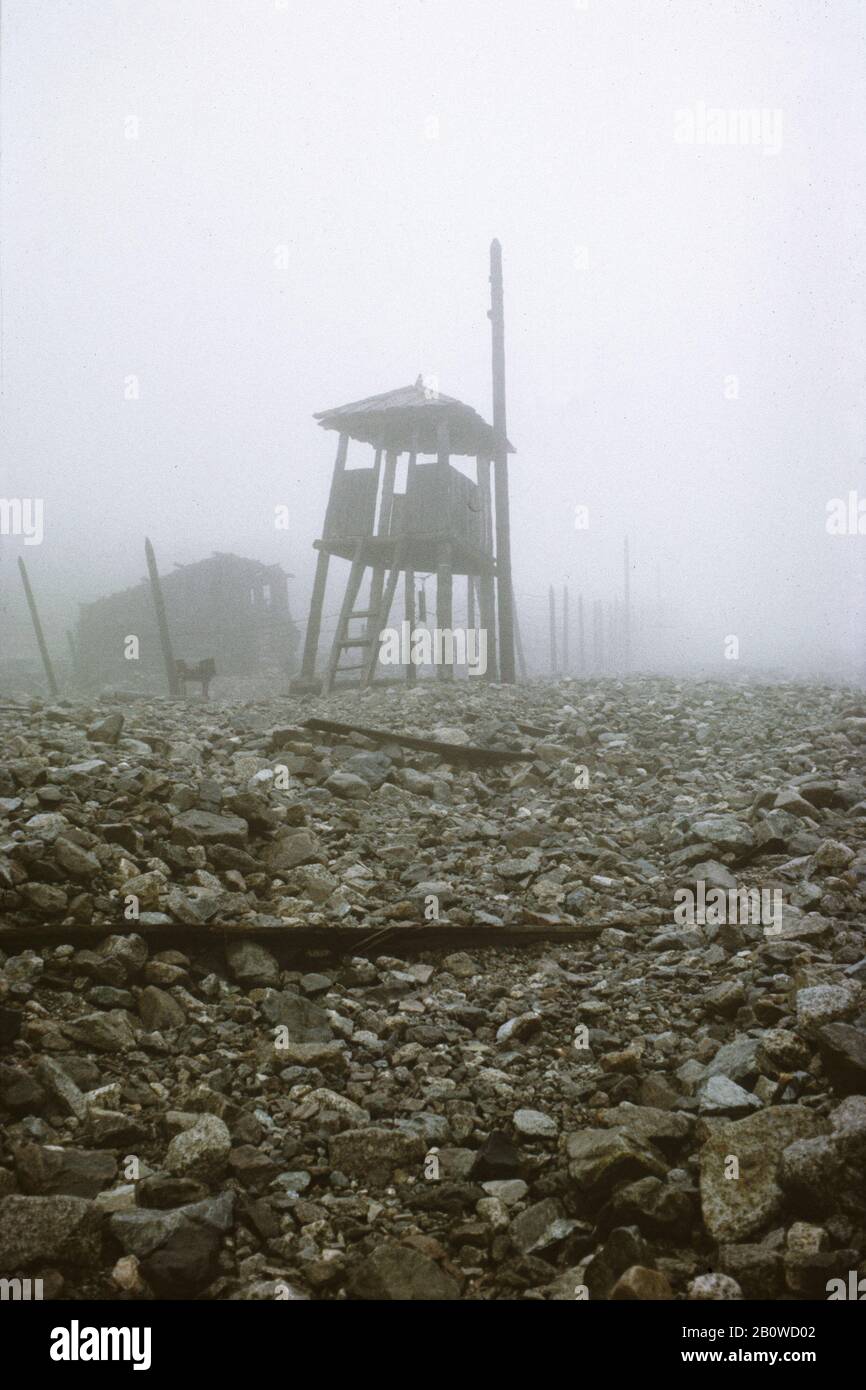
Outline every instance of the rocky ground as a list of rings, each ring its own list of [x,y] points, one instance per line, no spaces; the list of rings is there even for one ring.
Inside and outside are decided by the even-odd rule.
[[[285,699],[226,705],[115,698],[0,710],[0,1041],[0,1277],[42,1277],[46,1297],[399,1299],[826,1298],[828,1280],[866,1273],[866,996],[866,703],[861,693],[829,688],[633,679],[545,684],[506,690],[470,681],[309,701]],[[457,742],[528,750],[532,761],[472,770],[358,736],[342,742],[297,729],[311,713]],[[782,927],[727,919],[678,921],[675,892],[697,885],[781,890]],[[359,943],[387,927],[415,925],[409,944],[313,954],[292,945],[292,928],[357,927]],[[499,927],[599,927],[570,942],[501,945]],[[455,928],[452,945],[425,947],[427,924]],[[221,922],[256,933],[224,940]]]

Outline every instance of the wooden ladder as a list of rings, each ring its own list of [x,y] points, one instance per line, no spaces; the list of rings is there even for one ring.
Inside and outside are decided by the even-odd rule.
[[[360,687],[365,689],[373,682],[379,654],[380,633],[387,624],[405,554],[405,541],[401,540],[397,543],[393,561],[379,606],[366,609],[355,609],[354,605],[366,570],[371,563],[366,554],[367,546],[365,540],[359,540],[356,545],[351,569],[342,603],[323,685],[324,693],[328,694],[335,688],[336,677],[345,673],[360,672]],[[351,665],[339,665],[342,652],[351,648],[367,648],[364,659]],[[363,636],[352,636],[349,631],[351,620],[362,618],[367,620]]]

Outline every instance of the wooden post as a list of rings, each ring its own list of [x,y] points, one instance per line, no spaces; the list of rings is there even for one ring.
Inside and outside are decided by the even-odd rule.
[[[568,676],[570,663],[569,652],[569,598],[568,585],[563,585],[562,637],[562,673]]]
[[[515,666],[512,570],[511,565],[505,375],[503,285],[501,244],[494,238],[490,251],[493,401],[493,425],[495,444],[496,567],[499,613],[499,663],[502,682],[508,684],[515,682]]]
[[[595,600],[593,606],[593,662],[596,673],[600,672],[603,664],[603,636],[602,621],[603,613],[601,600]]]
[[[305,636],[300,679],[304,683],[312,683],[315,678],[315,668],[321,627],[322,613],[327,581],[330,557],[327,551],[320,547],[318,551],[315,575]],[[345,470],[349,435],[340,432],[336,459],[332,477],[331,492],[323,530],[323,540],[327,540],[329,518],[336,480]]]
[[[169,632],[159,577],[152,545],[146,537],[145,544],[145,551],[153,599],[169,690],[169,697],[177,698],[180,693],[178,675]]]
[[[409,622],[410,647],[416,619],[415,592],[415,573],[413,569],[407,569],[404,573],[404,619]],[[410,498],[417,466],[418,432],[414,430],[407,464],[406,491],[404,503],[404,531],[408,536],[408,521]],[[407,683],[414,683],[417,679],[418,669],[410,660],[406,672]]]
[[[69,650],[72,670],[76,683],[80,683],[82,676],[78,652],[71,629],[67,629],[65,633]]]
[[[512,589],[512,609],[517,657],[521,680],[525,682],[527,679],[527,671],[518,612]]]
[[[59,693],[57,684],[44,636],[36,604],[23,559],[19,556],[18,565],[26,598],[50,693],[55,699]]]
[[[557,654],[556,631],[555,596],[554,587],[550,584],[549,589],[549,648],[550,672],[553,677],[557,674]]]
[[[491,459],[486,456],[476,456],[476,471],[481,500],[482,516],[482,547],[485,558],[485,567],[480,575],[479,592],[480,624],[487,634],[487,665],[486,678],[490,681],[496,681],[498,677],[496,616],[495,597],[495,582],[493,570],[494,536],[490,479]]]
[[[372,643],[378,643],[379,628],[378,623],[384,588],[385,566],[378,557],[374,562],[371,576],[368,609],[370,615],[365,624],[365,635]],[[379,480],[381,475],[383,448],[381,444],[376,449],[374,467],[375,472],[374,495],[378,497]],[[379,526],[375,528],[375,512],[374,515],[375,535],[381,534],[382,507],[379,508]]]
[[[436,626],[442,632],[453,629],[453,587],[452,546],[450,540],[440,543],[437,560],[437,601]],[[450,460],[450,439],[447,421],[441,421],[437,427],[437,464],[446,466]],[[439,679],[452,679],[454,672],[452,663],[441,662],[436,673]]]
[[[452,583],[453,579],[452,564],[452,546],[450,541],[442,541],[439,547],[437,571],[437,603],[436,626],[442,633],[452,629]],[[437,678],[443,680],[453,679],[453,664],[442,661],[437,668]]]
[[[407,569],[404,573],[404,619],[409,624],[410,644],[410,655],[412,647],[412,636],[415,626],[415,580],[414,571]],[[411,683],[417,680],[417,668],[411,660],[407,663],[406,676],[407,682]]]
[[[583,595],[579,593],[577,602],[578,610],[578,669],[581,675],[585,673],[584,618],[583,599]]]
[[[624,593],[623,632],[623,663],[626,673],[630,670],[631,642],[630,586],[629,538],[625,535],[624,542]]]
[[[607,610],[607,668],[611,673],[615,670],[617,661],[616,642],[615,602],[608,599]]]
[[[398,456],[396,452],[390,450],[386,452],[384,478],[377,531],[377,535],[384,537],[389,537],[393,505],[397,460]]]
[[[443,420],[438,423],[437,428],[437,463],[441,465],[448,465],[450,461],[450,434],[447,421]]]

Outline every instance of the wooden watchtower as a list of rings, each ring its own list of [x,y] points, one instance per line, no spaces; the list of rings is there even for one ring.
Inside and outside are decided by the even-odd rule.
[[[494,239],[490,248],[493,425],[488,424],[472,407],[428,387],[419,376],[415,384],[316,414],[321,427],[338,432],[338,447],[322,538],[313,543],[318,555],[300,678],[292,684],[295,690],[333,689],[337,676],[347,671],[362,688],[373,680],[379,660],[380,633],[386,628],[401,574],[404,581],[404,622],[415,628],[415,573],[436,575],[436,628],[452,630],[453,576],[465,576],[467,585],[467,627],[474,628],[477,596],[480,626],[486,633],[487,678],[514,682],[515,633],[510,552],[508,454],[514,452],[506,436],[503,282],[501,245]],[[323,683],[317,680],[315,671],[330,556],[352,562]],[[349,440],[372,447],[372,462],[362,467],[347,468]],[[474,480],[451,464],[454,457],[474,459]],[[369,570],[369,593],[363,607],[356,606]],[[439,665],[437,675],[444,680],[453,677],[453,666]],[[418,669],[409,661],[405,663],[406,680],[414,681]]]
[[[487,631],[487,675],[496,674],[495,605],[496,571],[490,470],[496,444],[493,428],[470,406],[426,387],[420,378],[412,385],[318,413],[315,417],[323,428],[338,432],[337,453],[322,538],[314,543],[318,556],[300,679],[295,688],[316,689],[315,668],[329,563],[333,555],[352,562],[323,683],[326,693],[345,672],[363,687],[374,679],[379,655],[379,634],[386,628],[401,575],[404,589],[404,621],[415,627],[415,574],[436,575],[436,626],[451,630],[453,577],[466,577],[468,626],[475,626],[476,598],[481,627]],[[367,446],[373,453],[367,466],[347,468],[350,440]],[[450,462],[454,456],[474,459],[474,481]],[[438,668],[439,678],[452,678],[454,668],[446,664]],[[368,595],[361,608],[356,605],[369,577]],[[406,679],[415,679],[416,666],[406,662]]]

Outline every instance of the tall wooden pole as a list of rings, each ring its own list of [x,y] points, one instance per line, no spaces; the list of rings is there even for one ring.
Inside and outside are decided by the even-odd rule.
[[[490,479],[491,460],[485,454],[476,458],[476,469],[482,509],[482,547],[485,567],[480,576],[479,591],[480,625],[487,632],[487,663],[486,680],[498,681],[498,662],[495,593],[495,582],[493,569],[494,533]]]
[[[418,445],[418,434],[417,430],[412,433],[411,446],[407,462],[406,491],[404,502],[403,524],[404,532],[408,529],[408,512],[416,476]],[[404,618],[410,625],[410,651],[416,619],[415,590],[415,570],[407,568],[404,573]],[[418,669],[410,660],[407,666],[406,675],[407,682],[411,684],[417,680]]]
[[[593,606],[593,632],[594,664],[596,672],[600,672],[603,664],[604,655],[603,628],[602,623],[603,615],[602,600],[596,599]]]
[[[624,539],[624,603],[623,626],[623,660],[625,671],[628,672],[630,668],[631,626],[630,601],[630,572],[629,539],[627,535]]]
[[[71,630],[67,629],[66,634],[67,643],[69,650],[72,669],[74,678],[76,682],[81,682],[81,673],[79,656]]]
[[[415,625],[415,578],[413,570],[405,570],[404,575],[404,619],[409,624],[410,644],[410,656]],[[417,668],[410,659],[406,669],[406,678],[408,683],[413,683],[417,678]]]
[[[313,683],[315,676],[315,667],[321,628],[322,613],[326,589],[330,557],[329,553],[320,546],[317,553],[316,569],[304,642],[300,680],[304,683]],[[345,470],[349,436],[345,433],[340,433],[336,458],[332,478],[331,491],[323,529],[323,541],[327,541],[329,529],[329,518],[336,480]]]
[[[153,599],[169,690],[170,697],[177,698],[180,692],[176,665],[171,642],[160,581],[152,545],[146,537],[145,544],[145,551]]]
[[[568,586],[564,584],[563,589],[562,630],[562,670],[564,675],[568,675],[570,663],[569,646],[569,595]]]
[[[515,641],[517,656],[517,662],[521,680],[525,682],[528,678],[527,669],[523,645],[519,615],[512,588],[512,607]]]
[[[553,585],[549,585],[549,647],[550,673],[555,676],[557,671],[556,613],[555,608],[555,593]]]
[[[494,456],[497,585],[499,614],[499,656],[500,678],[506,684],[515,683],[515,661],[510,534],[505,378],[503,280],[501,244],[494,238],[490,248],[490,262],[492,350]]]
[[[578,606],[578,669],[581,674],[585,674],[584,618],[583,599],[583,595],[579,593],[577,602]]]
[[[378,643],[380,627],[379,621],[383,595],[385,570],[383,562],[377,558],[372,567],[368,608],[370,615],[365,622],[365,637],[374,645]],[[374,463],[374,496],[378,498],[384,448],[380,441],[376,449]],[[380,505],[378,525],[376,529],[376,535],[382,535],[382,509]],[[389,467],[386,461],[386,473]],[[374,522],[375,520],[375,503],[374,505]]]
[[[57,684],[43,632],[36,604],[23,559],[19,556],[18,565],[32,622],[44,668],[49,689],[52,697],[56,698],[59,693]]]
[[[616,629],[614,601],[608,599],[607,608],[607,654],[606,669],[612,673],[616,668],[617,661],[616,640]]]
[[[441,541],[438,548],[436,603],[437,608],[436,619],[437,626],[442,633],[453,628],[452,590],[453,577],[452,564],[452,545],[450,541]],[[454,674],[453,663],[447,662],[443,659],[437,669],[437,679],[442,680],[452,680]]]

